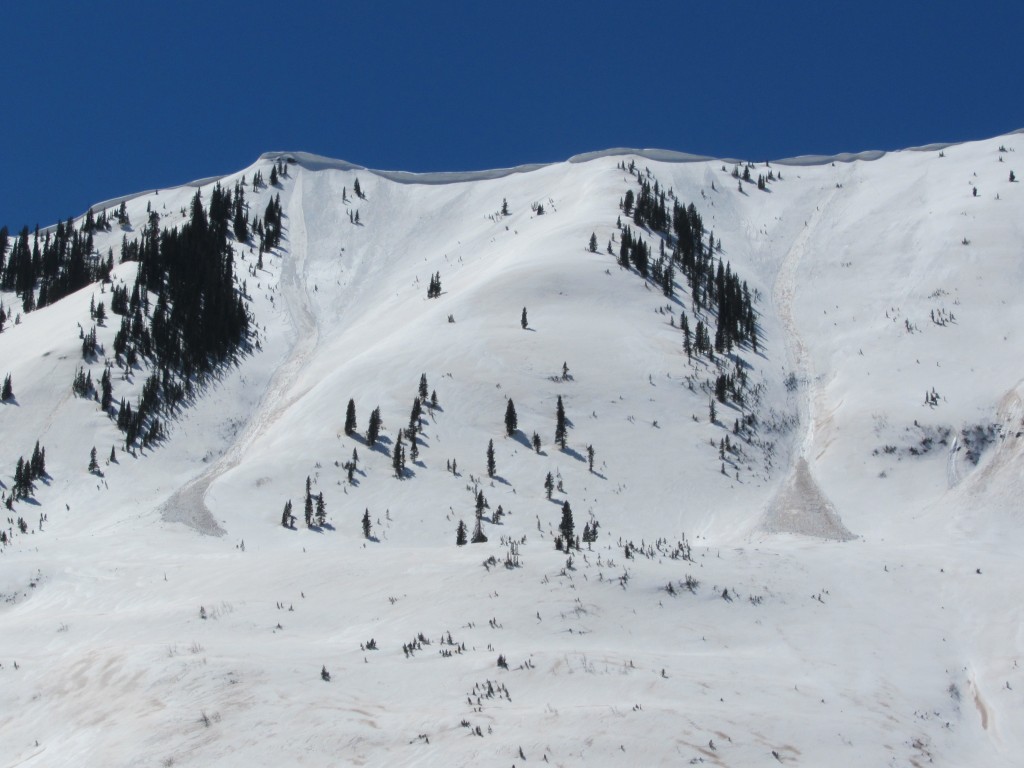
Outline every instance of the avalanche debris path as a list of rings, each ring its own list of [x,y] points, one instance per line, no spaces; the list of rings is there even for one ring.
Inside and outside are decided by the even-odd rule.
[[[297,169],[295,184],[289,201],[288,214],[290,240],[288,254],[281,259],[280,292],[284,300],[285,313],[292,323],[295,337],[287,358],[276,370],[246,426],[231,445],[210,468],[172,494],[160,509],[163,521],[185,523],[203,534],[221,536],[227,532],[216,521],[205,502],[206,495],[213,482],[239,465],[250,446],[273,424],[295,399],[287,396],[299,373],[303,369],[318,341],[318,330],[303,280],[307,250],[307,232],[302,204],[304,171]]]
[[[843,524],[831,502],[814,480],[807,459],[814,444],[817,388],[812,361],[794,315],[793,300],[796,294],[798,275],[815,231],[838,192],[838,188],[832,190],[816,208],[783,259],[773,288],[773,303],[784,327],[788,359],[797,381],[796,403],[799,422],[804,432],[794,452],[794,460],[789,476],[768,505],[761,526],[770,533],[792,533],[829,539],[849,540],[855,537]]]

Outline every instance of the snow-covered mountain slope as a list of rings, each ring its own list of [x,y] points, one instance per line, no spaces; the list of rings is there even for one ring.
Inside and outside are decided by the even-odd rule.
[[[1011,589],[1024,575],[1019,557],[1022,423],[1024,190],[1008,178],[1024,148],[1024,135],[897,153],[751,166],[751,176],[773,174],[764,191],[733,176],[735,163],[662,153],[599,152],[558,164],[476,174],[428,175],[377,172],[301,153],[273,153],[220,182],[226,188],[284,165],[280,186],[246,190],[253,213],[280,194],[286,241],[260,260],[254,243],[234,244],[240,290],[247,294],[259,345],[225,368],[169,423],[167,440],[154,449],[126,451],[114,422],[70,387],[80,365],[99,381],[104,360],[82,361],[80,332],[91,328],[89,302],[109,301],[110,287],[97,284],[7,324],[0,336],[0,377],[11,373],[15,399],[0,406],[0,466],[6,495],[17,459],[44,445],[48,478],[12,509],[0,558],[0,731],[10,765],[492,764],[623,765],[676,764],[1015,765],[1024,746],[1021,611]],[[749,286],[758,316],[757,346],[687,359],[680,322],[716,324],[679,273],[675,297],[618,263],[622,221],[658,251],[659,235],[635,226],[619,205],[642,181],[657,182],[669,202],[692,203],[720,247],[713,253]],[[95,235],[100,255],[134,237],[152,209],[166,229],[185,223],[196,188],[208,200],[213,181],[124,198],[134,229]],[[439,404],[425,410],[415,458],[397,480],[390,453],[409,418],[422,373]],[[599,521],[597,540],[570,555],[554,547],[566,500],[577,526]],[[746,374],[745,402],[718,402],[711,421],[715,376]],[[114,366],[114,399],[138,399],[147,370]],[[455,546],[458,521],[473,529],[477,491],[485,495],[484,543]],[[301,518],[307,480],[326,503],[327,525],[307,528]],[[371,410],[379,406],[385,426],[375,449],[364,438]],[[553,441],[559,397],[570,425],[565,451]],[[96,334],[110,355],[120,319],[112,315]],[[136,263],[115,266],[114,283],[133,285]],[[343,432],[349,398],[356,404],[358,435]],[[505,436],[508,398],[514,400],[519,431]],[[282,507],[293,501],[296,529],[281,527]],[[485,451],[493,439],[497,472],[489,479]],[[443,282],[440,297],[426,298],[434,274]],[[95,446],[101,470],[86,470]]]

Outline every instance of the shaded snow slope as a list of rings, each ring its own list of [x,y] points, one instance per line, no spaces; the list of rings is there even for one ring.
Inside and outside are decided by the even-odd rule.
[[[17,402],[0,405],[0,468],[5,491],[17,458],[45,445],[50,478],[10,514],[29,523],[0,553],[0,736],[12,765],[517,764],[593,765],[707,763],[1014,765],[1024,745],[1021,613],[1008,587],[1022,579],[1019,499],[1022,441],[1024,192],[1007,178],[1024,151],[1020,133],[974,143],[755,166],[751,174],[782,174],[762,191],[733,177],[733,162],[654,151],[608,150],[556,164],[465,174],[382,173],[303,153],[268,153],[246,170],[220,178],[227,187],[290,156],[280,188],[246,191],[254,214],[280,193],[287,241],[258,268],[256,248],[236,243],[236,265],[259,332],[259,348],[223,370],[170,424],[170,439],[154,451],[127,453],[111,420],[71,391],[91,299],[108,300],[109,290],[97,285],[8,324],[0,336],[0,375],[12,374]],[[753,391],[745,407],[718,403],[716,424],[709,420],[710,361],[686,361],[678,318],[698,319],[685,282],[674,300],[617,263],[619,202],[637,180],[619,166],[631,163],[704,217],[730,267],[747,281],[760,315],[759,350],[739,349]],[[425,410],[417,460],[396,480],[389,457],[424,373],[440,407]],[[124,198],[136,228],[156,209],[167,227],[182,224],[196,187],[188,186]],[[599,520],[598,541],[569,558],[553,546],[566,500],[577,525]],[[485,495],[484,543],[455,547],[456,524],[473,525],[476,491]],[[301,520],[306,479],[326,503],[328,525],[308,529]],[[146,371],[115,372],[114,399],[138,397]],[[375,448],[363,439],[370,411],[380,406],[384,438]],[[570,422],[567,451],[553,444],[558,397]],[[734,434],[733,423],[752,413],[759,427],[748,442]],[[349,397],[357,404],[358,436],[342,431]],[[129,231],[98,235],[97,248],[118,250]],[[516,404],[519,432],[505,437],[507,398]],[[279,525],[287,499],[299,519],[295,531]],[[86,471],[90,448],[117,461]],[[497,476],[488,479],[484,452],[493,439]],[[119,317],[96,330],[109,350]],[[442,277],[441,297],[425,296],[433,274]],[[131,285],[136,266],[125,263],[114,274]],[[360,459],[351,485],[344,465],[356,450]],[[542,484],[549,471],[557,482],[550,501]],[[740,451],[722,459],[726,435]]]

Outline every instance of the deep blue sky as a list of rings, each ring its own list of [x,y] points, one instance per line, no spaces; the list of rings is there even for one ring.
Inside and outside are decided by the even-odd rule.
[[[572,154],[615,146],[657,147],[711,155],[761,159],[983,138],[1024,127],[1024,4],[1007,2],[763,2],[667,0],[663,2],[493,2],[255,1],[246,3],[191,0],[81,3],[36,1],[4,4],[0,48],[2,182],[0,186],[0,223],[46,225],[116,195],[241,169],[266,150],[307,150],[378,168],[420,171],[477,169],[565,159]]]

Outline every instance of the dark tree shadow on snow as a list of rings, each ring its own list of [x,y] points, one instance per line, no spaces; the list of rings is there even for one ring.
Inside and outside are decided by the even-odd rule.
[[[584,456],[572,448],[568,446],[561,451],[567,455],[571,458],[575,459],[581,462],[586,462],[587,460]]]
[[[517,429],[510,438],[519,443],[531,451],[533,450],[533,446],[530,440],[522,431]]]

